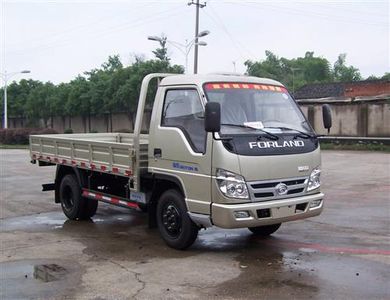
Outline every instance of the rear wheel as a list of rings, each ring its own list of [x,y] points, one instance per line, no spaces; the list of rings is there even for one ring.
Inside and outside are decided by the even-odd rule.
[[[171,189],[163,193],[157,204],[157,222],[160,233],[165,242],[172,248],[183,250],[187,248],[193,244],[197,237],[199,229],[192,221],[187,213],[184,197],[176,190]]]
[[[81,189],[78,183],[76,176],[71,174],[68,174],[63,177],[61,181],[59,192],[60,200],[63,212],[68,218],[72,220],[83,219],[87,219],[93,216],[96,212],[98,204],[96,200],[92,200],[84,198],[81,193]]]
[[[268,236],[272,234],[278,230],[281,225],[281,223],[277,224],[267,225],[264,226],[252,227],[247,228],[255,235],[262,236]]]
[[[82,217],[82,219],[88,219],[94,216],[96,213],[98,207],[98,203],[100,203],[96,200],[85,198],[83,198],[86,203],[84,209]]]

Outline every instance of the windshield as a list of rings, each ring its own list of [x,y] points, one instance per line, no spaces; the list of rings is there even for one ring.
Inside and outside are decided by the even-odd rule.
[[[265,129],[273,133],[295,130],[307,133],[312,133],[312,129],[295,102],[290,96],[284,87],[270,85],[243,83],[209,83],[204,86],[208,101],[221,103],[221,133],[226,134],[252,132],[257,129]],[[244,125],[242,126],[231,126],[233,125]]]

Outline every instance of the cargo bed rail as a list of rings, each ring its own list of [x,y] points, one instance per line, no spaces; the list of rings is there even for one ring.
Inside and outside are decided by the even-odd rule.
[[[61,164],[73,167],[128,177],[132,179],[135,172],[138,173],[146,172],[148,163],[148,135],[140,135],[139,155],[139,164],[135,165],[135,161],[136,151],[134,147],[134,134],[116,133],[98,133],[96,134],[75,134],[53,135],[34,135],[30,136],[30,155],[32,160],[41,162],[44,164]],[[138,168],[141,170],[134,170]]]

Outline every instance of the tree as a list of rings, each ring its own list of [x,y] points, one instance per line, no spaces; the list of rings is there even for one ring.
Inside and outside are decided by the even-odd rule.
[[[65,108],[69,116],[81,115],[83,119],[85,132],[87,128],[85,122],[87,117],[90,113],[91,105],[90,92],[89,94],[90,88],[89,83],[86,78],[80,75],[70,82],[70,89],[67,101]]]
[[[109,56],[107,60],[99,67],[89,71],[67,83],[55,85],[49,82],[44,83],[36,80],[22,80],[17,83],[13,82],[8,85],[8,113],[10,117],[30,118],[31,125],[37,125],[39,120],[44,120],[45,126],[49,125],[48,121],[55,116],[62,116],[65,123],[65,116],[83,116],[85,130],[91,130],[90,121],[90,114],[107,114],[111,117],[112,112],[126,112],[132,122],[136,111],[140,89],[144,76],[150,73],[184,73],[183,67],[171,64],[166,52],[166,38],[162,41],[160,50],[155,53],[158,59],[148,60],[139,55],[134,56],[134,61],[128,66],[124,67],[118,55]],[[305,84],[321,82],[361,80],[360,71],[355,67],[346,65],[346,54],[340,54],[333,68],[327,59],[317,56],[313,52],[307,51],[304,56],[290,59],[278,56],[270,51],[265,51],[265,60],[255,61],[246,60],[247,74],[256,76],[272,78],[282,82],[291,88],[294,82],[295,90]],[[157,86],[157,81],[151,83],[147,96],[147,107],[151,108],[154,100]],[[0,104],[3,108],[3,89],[0,89]],[[386,73],[379,79],[390,80],[390,73]],[[368,79],[377,79],[372,76]]]
[[[371,75],[367,77],[366,80],[379,80],[380,78],[374,75]]]
[[[334,64],[333,73],[335,80],[338,81],[345,82],[362,80],[361,74],[360,73],[358,69],[352,66],[346,66],[345,61],[346,63],[346,54],[344,53],[339,55],[337,60]]]
[[[113,97],[119,101],[119,106],[126,107],[126,110],[129,116],[130,120],[134,121],[134,115],[137,109],[138,100],[142,82],[143,78],[148,74],[153,73],[184,73],[183,67],[177,65],[171,66],[168,61],[158,60],[150,60],[146,61],[138,60],[129,67],[128,71],[129,76],[121,87],[117,91]],[[148,91],[147,100],[147,104],[150,105],[153,101],[155,96],[155,92],[157,87],[157,82],[153,82],[150,86]]]
[[[163,35],[161,35],[161,37],[159,41],[160,47],[153,51],[152,51],[156,58],[162,61],[164,61],[169,62],[170,60],[167,53],[168,50],[166,46],[167,41],[167,37]]]
[[[22,79],[19,83],[13,82],[8,86],[7,90],[8,100],[8,117],[15,117],[22,118],[26,117],[26,112],[25,108],[30,92],[43,84],[39,81]],[[3,89],[1,95],[3,97]]]
[[[103,70],[111,73],[121,69],[123,68],[123,65],[121,61],[120,60],[120,56],[118,55],[112,55],[114,56],[109,56],[107,62],[103,63],[102,66]]]
[[[332,75],[330,63],[327,59],[320,57],[315,57],[313,52],[307,52],[303,58],[292,59],[296,62],[296,67],[301,70],[305,81],[308,82],[327,82],[332,80]]]
[[[66,104],[68,101],[69,94],[70,92],[70,88],[71,88],[69,83],[60,83],[60,84],[56,86],[54,96],[53,94],[52,103],[53,108],[52,110],[53,116],[57,116],[62,117],[63,127],[66,128],[65,119],[66,116],[69,116],[66,109]],[[72,126],[67,126],[70,127]]]
[[[280,58],[270,51],[265,51],[266,59],[262,61],[256,62],[249,61],[245,62],[247,69],[247,73],[254,76],[271,78],[280,81],[290,87],[298,88],[308,83],[332,81],[332,74],[330,64],[328,60],[324,58],[314,56],[314,52],[306,52],[304,57],[300,57],[292,59]]]
[[[262,61],[256,62],[249,60],[244,63],[247,68],[247,73],[254,76],[271,78],[277,80],[283,80],[285,77],[285,67],[281,60],[274,54],[270,51],[265,51],[266,59]]]
[[[50,82],[42,83],[40,82],[28,95],[27,101],[25,105],[25,110],[31,124],[38,125],[39,118],[44,121],[44,126],[48,128],[48,121],[54,114],[55,109],[53,100],[55,92],[55,85]]]
[[[352,66],[345,66],[346,54],[340,54],[332,69],[330,62],[326,58],[315,56],[313,51],[307,51],[303,57],[289,59],[282,57],[280,58],[270,51],[265,51],[265,60],[255,62],[251,61],[246,61],[247,73],[255,76],[272,78],[281,82],[288,86],[291,90],[293,86],[297,89],[306,84],[326,82],[337,81],[350,81],[361,80],[361,76],[359,70]]]
[[[386,72],[381,78],[383,80],[390,80],[390,72]]]

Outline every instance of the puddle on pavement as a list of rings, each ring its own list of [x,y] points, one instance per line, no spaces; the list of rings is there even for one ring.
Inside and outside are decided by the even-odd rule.
[[[128,211],[120,212],[104,207],[98,210],[97,215],[90,220],[80,221],[74,221],[68,220],[59,208],[59,212],[53,212],[30,215],[26,216],[14,217],[0,220],[1,227],[1,231],[17,231],[15,230],[32,231],[46,229],[56,229],[54,230],[68,229],[74,227],[79,227],[92,225],[102,225],[108,228],[112,225],[117,227],[124,226],[128,227],[140,225],[146,223],[146,218],[144,217]]]
[[[65,215],[55,212],[50,212],[52,213],[47,213],[31,215],[27,216],[14,217],[1,220],[1,227],[2,231],[24,230],[28,230],[44,228],[48,227],[53,228],[61,228],[65,221]]]
[[[96,261],[107,258],[148,262],[156,258],[160,259],[173,258],[184,258],[208,252],[223,256],[235,257],[235,264],[237,268],[237,277],[209,289],[210,293],[223,298],[252,298],[256,295],[260,298],[339,298],[348,298],[347,296],[387,298],[386,287],[389,281],[388,269],[378,263],[347,255],[320,252],[309,247],[298,247],[291,242],[295,237],[287,234],[276,234],[271,237],[262,239],[254,236],[246,229],[226,230],[213,228],[200,232],[198,239],[192,247],[186,251],[176,251],[169,248],[162,242],[157,230],[148,230],[145,217],[136,215],[118,213],[110,215],[108,210],[100,213],[90,222],[67,221],[61,212],[47,214],[7,219],[6,230],[18,230],[31,231],[43,229],[54,230],[80,240],[87,247],[82,251]],[[0,264],[0,269],[5,271],[1,283],[6,289],[0,293],[0,298],[22,298],[37,295],[41,298],[50,298],[49,287],[55,291],[68,289],[73,286],[77,289],[78,283],[74,278],[80,278],[80,271],[74,271],[74,262],[59,262],[35,261],[33,262],[12,262]],[[38,270],[43,272],[39,280],[34,279],[34,266],[47,266]],[[52,263],[65,269],[54,273]],[[22,291],[28,291],[28,296],[24,295]],[[370,282],[369,288],[365,283]],[[61,225],[61,229],[54,228]],[[69,274],[79,274],[74,276]]]
[[[81,279],[82,271],[77,263],[65,260],[62,260],[45,262],[41,260],[19,260],[0,263],[1,276],[0,279],[0,299],[50,298],[65,296],[70,297],[76,290]]]
[[[317,298],[321,299],[338,298],[368,298],[373,297],[383,299],[388,298],[388,289],[389,275],[387,266],[379,263],[348,255],[322,253],[311,249],[291,247],[283,243],[284,239],[276,235],[268,238],[255,237],[242,230],[235,233],[222,235],[217,232],[213,233],[214,239],[204,239],[202,244],[207,245],[207,249],[216,249],[220,251],[234,251],[237,255],[235,259],[238,265],[237,277],[232,280],[228,280],[209,291],[220,297],[235,298],[274,298],[278,299],[301,298]],[[365,285],[369,282],[370,286]]]

